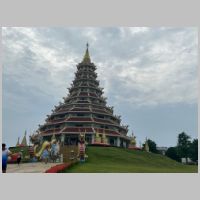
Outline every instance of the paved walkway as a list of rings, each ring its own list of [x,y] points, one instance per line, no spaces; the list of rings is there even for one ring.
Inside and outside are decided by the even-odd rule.
[[[38,162],[36,163],[23,163],[18,166],[17,164],[8,164],[7,167],[7,173],[44,173],[45,171],[53,166],[60,164],[62,163],[49,163],[45,164],[45,163]]]

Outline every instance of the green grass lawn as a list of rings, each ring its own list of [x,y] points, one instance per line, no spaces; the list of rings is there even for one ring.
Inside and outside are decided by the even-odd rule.
[[[119,148],[111,147],[93,147],[89,146],[86,151],[89,157],[85,163],[80,163],[76,164],[69,169],[64,172],[77,173],[124,173],[128,172],[143,173],[198,173],[198,166],[190,165],[184,165],[168,158],[168,157],[157,154],[149,153],[141,151],[137,151]]]

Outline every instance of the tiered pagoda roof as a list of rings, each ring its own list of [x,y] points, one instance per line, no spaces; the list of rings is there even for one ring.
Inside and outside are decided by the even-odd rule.
[[[87,44],[86,52],[83,58],[82,62],[77,65],[77,71],[75,74],[75,78],[69,89],[68,87],[69,93],[68,97],[63,97],[64,102],[55,107],[51,114],[47,116],[46,122],[43,126],[39,125],[39,131],[42,136],[46,136],[54,134],[77,134],[83,132],[93,134],[97,132],[100,133],[104,133],[109,136],[115,135],[119,136],[123,138],[127,138],[128,126],[121,125],[121,121],[120,116],[113,115],[113,107],[106,106],[106,99],[103,95],[103,88],[99,87],[99,82],[97,79],[96,66],[91,61]]]

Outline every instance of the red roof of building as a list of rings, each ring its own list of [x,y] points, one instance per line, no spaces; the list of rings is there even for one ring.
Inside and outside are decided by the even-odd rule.
[[[122,135],[118,132],[113,130],[108,130],[100,128],[98,129],[99,128],[94,128],[96,132],[101,133],[103,133],[111,135]]]
[[[98,96],[94,93],[89,93],[90,96],[96,97]]]
[[[62,133],[67,132],[84,132],[88,133],[89,132],[93,132],[93,129],[89,127],[88,128],[86,127],[66,127],[62,132]]]
[[[40,134],[42,134],[46,135],[51,134],[58,134],[61,130],[61,128],[55,128],[57,129],[52,129],[44,131]]]
[[[82,112],[86,111],[90,111],[90,109],[84,108],[74,108],[70,111],[78,111]]]
[[[65,120],[65,118],[61,118],[63,119],[56,119],[50,120],[45,124],[50,124],[64,122]]]
[[[107,114],[107,112],[102,109],[92,109],[94,112],[103,113]]]
[[[91,118],[87,118],[83,117],[85,118],[75,117],[71,117],[66,120],[68,121],[74,121],[78,122],[76,121],[80,122],[79,121],[83,122],[87,121],[88,122],[93,120]]]
[[[95,123],[96,122],[103,123],[114,124],[112,121],[105,119],[94,118]]]
[[[79,96],[88,96],[88,93],[86,92],[80,92]]]

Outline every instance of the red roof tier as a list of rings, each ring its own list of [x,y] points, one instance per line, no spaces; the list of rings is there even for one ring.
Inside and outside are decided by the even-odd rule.
[[[54,129],[46,130],[40,133],[43,135],[43,134],[47,135],[45,134],[51,134],[49,133],[54,134],[58,134],[61,130],[61,128],[58,128]]]
[[[86,118],[74,117],[70,117],[72,118],[68,118],[67,121],[82,121],[80,122],[88,121],[92,121],[92,119],[90,118]]]
[[[118,132],[113,130],[109,130],[98,128],[94,128],[96,132],[101,133],[103,133],[111,135],[122,135]]]
[[[88,93],[86,92],[80,92],[80,94],[78,95],[83,96],[88,96]]]
[[[84,127],[66,127],[62,132],[62,133],[69,132],[81,132],[85,133],[86,131],[86,133],[91,132],[93,132],[93,129],[89,127],[90,128]]]
[[[115,123],[107,119],[104,119],[94,118],[94,121],[97,122],[102,123],[115,124]]]
[[[61,118],[63,119],[53,119],[47,122],[46,124],[58,123],[66,121],[65,120],[65,118]]]
[[[94,93],[89,93],[90,96],[96,97],[98,96]]]
[[[107,114],[107,112],[102,109],[91,109],[95,112],[98,112]]]
[[[85,109],[87,108],[83,109],[85,108],[74,108],[70,111],[90,111],[90,109]]]

